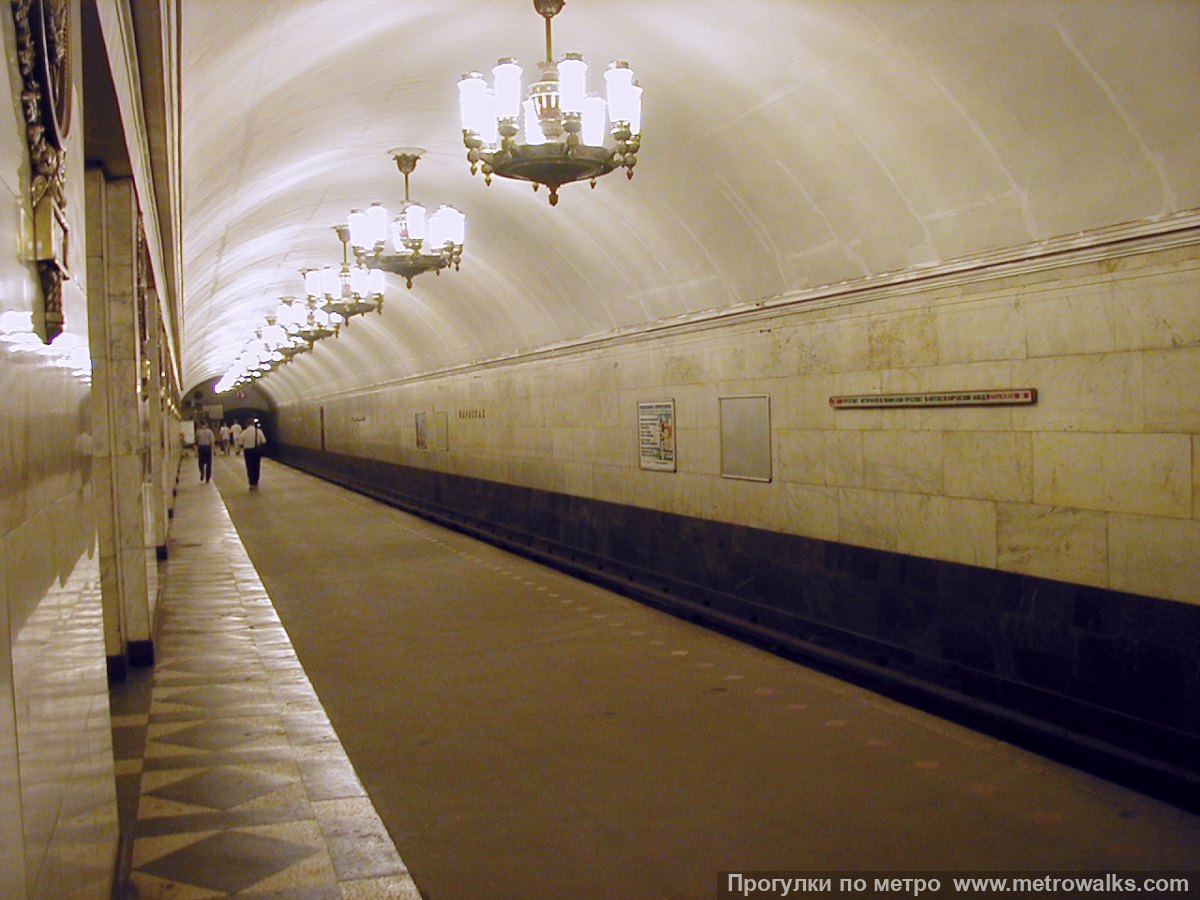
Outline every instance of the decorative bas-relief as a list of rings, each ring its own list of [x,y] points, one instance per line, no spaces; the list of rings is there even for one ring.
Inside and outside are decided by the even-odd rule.
[[[69,278],[68,259],[69,231],[65,217],[66,199],[66,141],[71,119],[71,75],[69,33],[69,3],[64,0],[11,0],[16,33],[17,59],[23,82],[21,97],[31,169],[30,200],[34,220],[35,238],[34,243],[43,298],[42,316],[45,342],[50,343],[64,330],[62,285]]]

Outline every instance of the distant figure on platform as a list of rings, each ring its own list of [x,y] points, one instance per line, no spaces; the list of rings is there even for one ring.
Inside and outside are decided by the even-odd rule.
[[[258,420],[254,419],[246,425],[240,436],[240,444],[245,458],[248,481],[250,490],[256,490],[259,482],[263,449],[267,440]]]
[[[206,420],[198,425],[195,434],[200,474],[200,480],[207,483],[211,480],[212,471],[213,451],[216,437]]]
[[[241,436],[243,428],[239,422],[235,420],[230,429],[231,435],[231,439],[234,449],[235,455],[241,455]]]
[[[226,455],[228,455],[231,438],[231,428],[223,421],[218,432],[218,436],[221,452]]]

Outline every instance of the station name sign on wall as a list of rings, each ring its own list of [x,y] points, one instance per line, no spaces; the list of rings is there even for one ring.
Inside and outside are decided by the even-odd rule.
[[[1037,388],[1008,388],[1003,389],[951,391],[830,396],[829,403],[834,409],[972,406],[1010,405],[1030,405],[1037,402]]]

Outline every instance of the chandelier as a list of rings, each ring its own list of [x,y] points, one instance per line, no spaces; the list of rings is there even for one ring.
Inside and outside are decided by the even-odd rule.
[[[348,225],[337,225],[334,229],[343,247],[341,267],[327,266],[320,269],[301,269],[306,295],[317,303],[323,311],[331,316],[336,315],[348,326],[350,317],[374,311],[381,311],[384,298],[385,282],[384,272],[377,268],[369,268],[361,262],[351,265],[349,257],[350,229]]]
[[[414,277],[428,271],[440,274],[440,270],[449,266],[459,269],[462,257],[465,227],[465,215],[454,207],[442,205],[430,216],[424,206],[411,200],[409,181],[419,159],[425,151],[421,148],[406,147],[389,150],[404,178],[405,188],[405,201],[396,217],[389,222],[388,209],[376,202],[365,211],[354,209],[350,214],[348,223],[350,243],[360,268],[369,263],[383,270],[403,277],[410,289]]]
[[[309,297],[302,303],[291,297],[282,297],[275,311],[265,316],[265,325],[254,328],[254,335],[239,352],[232,366],[213,388],[219,393],[248,383],[271,372],[303,353],[310,352],[316,341],[331,336],[337,336],[342,320],[338,313],[330,314],[317,305],[317,298]]]
[[[586,93],[586,64],[580,54],[570,52],[557,62],[553,56],[550,20],[561,10],[566,0],[532,0],[536,11],[545,18],[546,59],[539,64],[539,79],[522,102],[522,70],[513,58],[502,58],[493,69],[493,86],[489,87],[481,72],[469,72],[458,82],[463,135],[472,174],[482,167],[486,183],[490,185],[492,174],[532,182],[536,192],[541,184],[548,187],[550,205],[556,205],[560,185],[587,179],[594,189],[597,178],[623,166],[631,179],[640,146],[642,90],[626,62],[613,62],[605,72],[606,98]],[[606,118],[612,143],[605,140]]]

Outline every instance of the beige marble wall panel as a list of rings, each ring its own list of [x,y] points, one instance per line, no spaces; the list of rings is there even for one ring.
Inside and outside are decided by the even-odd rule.
[[[1153,515],[1189,517],[1192,509],[1191,439],[1184,435],[1084,434],[1034,434],[1034,501],[1038,503]]]
[[[1152,276],[1137,277],[1115,283],[1115,308],[1113,318],[1113,331],[1118,349],[1169,349],[1200,344],[1200,269],[1191,264],[1176,270],[1158,273]]]
[[[897,527],[896,494],[892,492],[859,489],[839,488],[838,503],[839,530],[838,540],[851,544],[892,551],[897,550]]]
[[[1105,508],[1105,482],[1103,458],[1104,435],[1093,433],[1076,434],[1064,433],[1033,434],[1033,500],[1040,504],[1054,506],[1068,506],[1101,510]]]
[[[897,368],[932,365],[938,361],[938,333],[935,323],[935,312],[931,310],[922,310],[908,314],[873,318],[868,325],[869,367],[873,369]]]
[[[831,541],[838,540],[840,534],[839,503],[839,489],[834,487],[806,484],[789,483],[782,486],[789,504],[786,526],[788,532]]]
[[[1158,350],[1147,352],[1144,356],[1143,381],[1145,412],[1145,429],[1151,431],[1200,433],[1200,346],[1173,350]],[[1194,297],[1194,303],[1200,307],[1200,297]]]
[[[1026,356],[1026,323],[1019,309],[1009,300],[984,303],[964,303],[939,311],[935,320],[939,364],[989,361],[1000,359],[1020,359]]]
[[[1114,331],[1117,308],[1113,283],[1108,278],[1068,286],[1064,289],[1031,291],[1022,295],[1021,301],[1028,337],[1028,356],[1033,357],[1057,357],[1077,355],[1110,353],[1118,349]]]
[[[787,351],[792,369],[797,374],[810,374],[825,377],[828,373],[866,368],[868,340],[865,321],[845,323],[841,326],[826,322],[811,322],[797,329],[788,344]]]
[[[952,496],[1029,503],[1033,498],[1033,463],[1032,434],[1004,431],[948,431],[942,433],[943,485],[946,494]]]
[[[826,482],[826,441],[824,432],[809,430],[778,430],[776,434],[776,476],[780,481],[823,486]]]
[[[720,471],[720,448],[719,429],[715,427],[681,429],[677,434],[677,458],[679,471],[700,474],[712,474]]]
[[[1144,426],[1143,373],[1143,355],[1139,353],[1116,353],[1028,360],[1013,363],[1014,385],[1036,387],[1039,399],[1033,406],[1012,407],[1013,429],[1021,431],[1059,432],[1141,432]]]
[[[929,494],[940,493],[942,489],[942,438],[939,432],[869,431],[862,435],[864,479],[865,486],[876,490],[910,492]]]
[[[828,376],[800,375],[789,378],[773,379],[771,388],[772,400],[772,420],[776,427],[790,429],[830,429],[834,427],[835,412],[828,403],[832,381]]]
[[[1110,586],[1114,589],[1175,599],[1200,605],[1200,521],[1113,514],[1109,522],[1109,564]]]
[[[1096,511],[1028,504],[997,503],[997,566],[1003,570],[1097,586],[1108,586],[1107,513]]]
[[[1192,478],[1193,482],[1192,497],[1192,517],[1200,520],[1200,435],[1192,435]]]
[[[996,508],[993,502],[914,494],[897,494],[895,500],[897,523],[897,550],[903,553],[977,566],[993,568],[996,562]]]
[[[11,601],[7,575],[13,570],[13,555],[9,548],[7,534],[0,530],[0,647],[4,648],[0,655],[0,815],[3,819],[8,837],[0,842],[0,896],[17,898],[25,895],[26,882],[24,841],[15,838],[24,835],[16,710],[16,690],[13,677],[11,648],[12,644],[9,609]]]
[[[1192,514],[1191,490],[1192,482],[1191,435],[1155,434],[1139,435],[1113,434],[1105,436],[1102,456],[1105,480],[1105,508],[1115,511],[1186,518]]]

